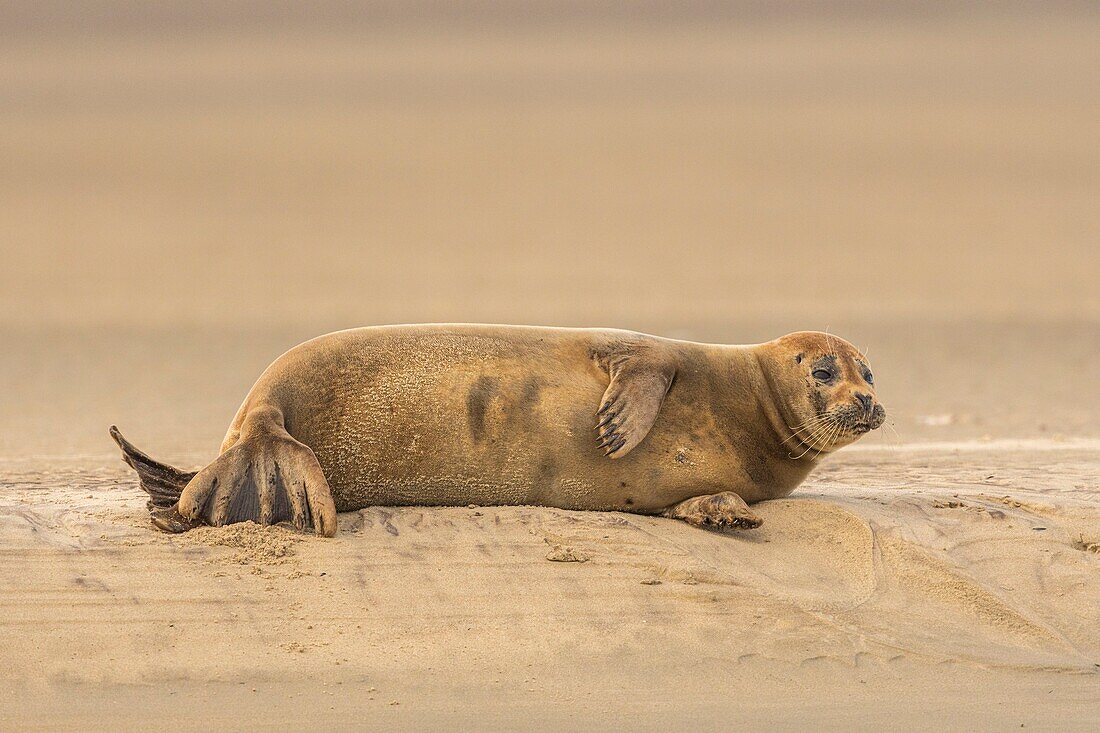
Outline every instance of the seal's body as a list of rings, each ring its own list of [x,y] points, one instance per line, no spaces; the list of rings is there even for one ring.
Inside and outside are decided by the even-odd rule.
[[[113,431],[153,497],[154,523],[177,532],[201,522],[220,524],[251,519],[267,524],[284,520],[328,534],[335,532],[335,512],[377,505],[540,505],[571,509],[664,513],[701,524],[747,526],[760,524],[744,504],[787,495],[805,478],[819,457],[883,422],[864,359],[846,341],[808,332],[752,347],[700,344],[614,330],[464,325],[422,325],[362,328],[325,335],[288,351],[264,372],[237,413],[216,460],[197,474],[184,474],[147,458]],[[172,488],[183,489],[177,504]]]

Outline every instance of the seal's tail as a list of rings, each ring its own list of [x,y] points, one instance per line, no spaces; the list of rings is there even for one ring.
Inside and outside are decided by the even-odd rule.
[[[111,426],[109,431],[111,436],[123,453],[123,461],[135,470],[138,475],[141,487],[149,496],[148,508],[152,512],[173,507],[177,502],[185,486],[197,473],[185,472],[151,458],[124,438],[116,426]]]

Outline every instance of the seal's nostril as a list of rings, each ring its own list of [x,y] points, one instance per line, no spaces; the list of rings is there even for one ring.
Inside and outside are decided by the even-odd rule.
[[[872,414],[874,406],[873,400],[870,395],[860,393],[856,393],[855,397],[857,401],[862,407],[865,413],[869,416]]]

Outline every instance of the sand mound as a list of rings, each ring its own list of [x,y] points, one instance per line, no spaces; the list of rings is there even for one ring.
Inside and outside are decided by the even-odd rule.
[[[218,556],[217,561],[235,563],[245,565],[281,565],[294,554],[294,546],[303,540],[303,535],[279,526],[260,526],[251,521],[222,527],[201,527],[179,536],[178,542],[187,545],[201,545],[225,547],[237,550],[231,556]]]

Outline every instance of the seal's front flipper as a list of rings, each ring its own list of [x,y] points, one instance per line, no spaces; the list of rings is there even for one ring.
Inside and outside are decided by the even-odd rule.
[[[266,525],[287,521],[300,531],[309,528],[322,536],[334,536],[337,527],[334,501],[327,481],[312,450],[289,435],[280,423],[262,419],[258,421],[246,421],[240,440],[197,474],[184,489],[178,503],[178,512],[183,521],[201,521],[216,526],[248,521]],[[165,523],[174,522],[176,517],[166,517]]]
[[[652,427],[675,376],[676,368],[668,359],[657,358],[643,346],[636,345],[608,358],[605,365],[610,377],[610,382],[603,396],[597,415],[598,445],[613,459],[625,456],[644,439]]]
[[[735,493],[726,491],[715,494],[698,496],[679,503],[664,512],[664,516],[682,520],[695,526],[714,529],[750,529],[758,527],[763,523],[762,519],[754,514],[742,498]]]

